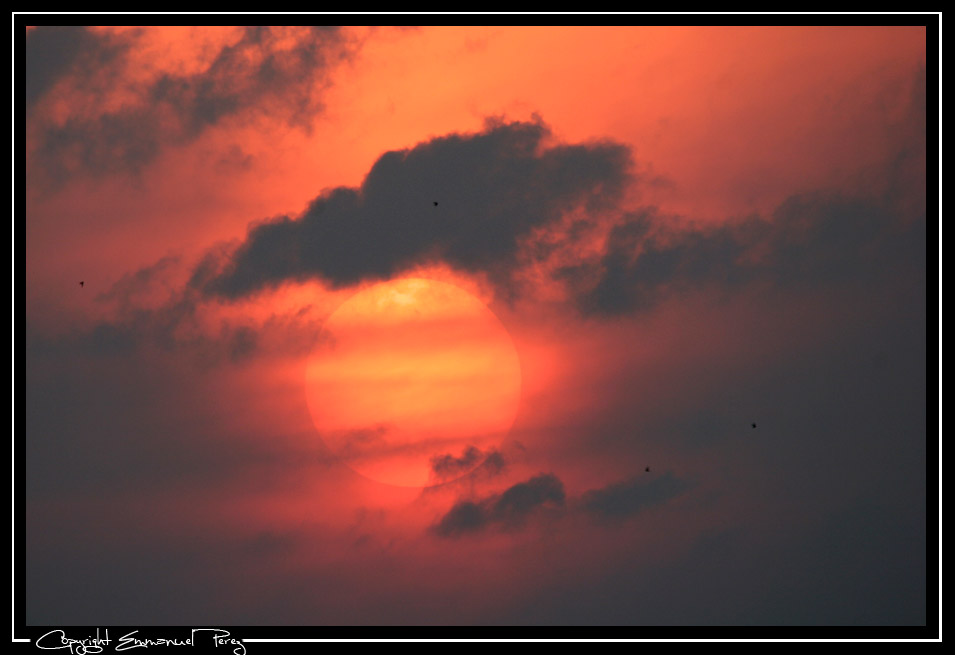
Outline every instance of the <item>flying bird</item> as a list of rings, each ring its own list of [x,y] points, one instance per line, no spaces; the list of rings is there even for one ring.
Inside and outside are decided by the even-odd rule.
[[[755,429],[757,427],[756,423],[753,423],[751,424],[753,429]]]
[[[648,465],[645,469],[645,472],[650,472],[650,468]]]
[[[438,206],[438,202],[436,201],[434,201],[433,204],[434,206]]]
[[[84,285],[84,281],[80,281],[79,284],[82,288]]]

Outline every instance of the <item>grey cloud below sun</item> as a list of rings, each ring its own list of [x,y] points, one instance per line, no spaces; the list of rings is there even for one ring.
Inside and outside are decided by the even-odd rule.
[[[438,537],[448,538],[483,533],[493,528],[511,531],[523,528],[533,516],[548,512],[552,518],[559,518],[569,511],[578,512],[602,520],[622,520],[633,516],[650,507],[662,504],[686,492],[692,485],[668,472],[660,477],[654,477],[647,481],[640,474],[624,481],[586,492],[579,498],[567,498],[563,482],[554,473],[541,473],[525,481],[514,484],[503,491],[480,498],[461,498],[431,526],[431,532]]]

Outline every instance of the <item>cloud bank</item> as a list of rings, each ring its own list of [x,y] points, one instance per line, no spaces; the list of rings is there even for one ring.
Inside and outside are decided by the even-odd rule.
[[[340,187],[320,194],[299,218],[284,216],[253,226],[242,244],[224,260],[211,257],[196,269],[191,283],[208,295],[235,299],[289,281],[319,278],[335,288],[373,279],[386,279],[422,262],[441,261],[469,273],[487,272],[504,287],[518,262],[521,239],[539,227],[552,224],[574,207],[613,207],[629,178],[630,152],[624,145],[606,142],[574,145],[546,145],[551,133],[542,122],[488,122],[484,131],[476,134],[453,134],[430,140],[407,150],[386,152],[377,160],[359,188]]]
[[[236,41],[221,45],[209,62],[193,73],[166,69],[145,78],[128,55],[142,47],[143,32],[136,30],[118,33],[95,31],[85,27],[40,27],[30,30],[26,39],[28,133],[33,136],[28,154],[32,172],[52,182],[60,182],[75,174],[94,175],[141,170],[166,148],[192,143],[208,130],[230,119],[248,119],[264,116],[304,128],[322,112],[321,90],[329,84],[329,70],[354,49],[337,27],[284,28],[253,26],[243,28]],[[47,99],[71,105],[64,117],[40,110]]]

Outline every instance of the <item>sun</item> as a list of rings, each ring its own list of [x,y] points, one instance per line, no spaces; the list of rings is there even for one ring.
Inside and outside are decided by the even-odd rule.
[[[480,465],[490,451],[501,446],[515,419],[521,397],[521,367],[514,343],[500,320],[481,300],[453,284],[424,278],[406,278],[374,285],[353,295],[330,316],[323,328],[322,338],[308,360],[306,375],[306,396],[314,424],[328,448],[358,473],[379,482],[406,487],[420,487],[443,483],[464,475]]]

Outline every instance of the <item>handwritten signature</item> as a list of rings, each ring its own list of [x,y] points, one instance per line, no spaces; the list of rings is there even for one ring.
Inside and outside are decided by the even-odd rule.
[[[223,647],[236,646],[233,650],[234,655],[246,655],[245,645],[239,640],[231,636],[228,631],[216,628],[191,629],[190,638],[149,638],[137,637],[138,629],[128,633],[117,639],[113,647],[116,652],[139,648],[147,648],[153,646],[206,646]],[[114,643],[110,638],[108,629],[104,630],[105,637],[100,637],[100,628],[96,628],[96,635],[80,639],[68,638],[63,629],[56,629],[46,633],[36,640],[36,648],[46,650],[69,649],[70,655],[90,655],[103,652],[105,648]]]

